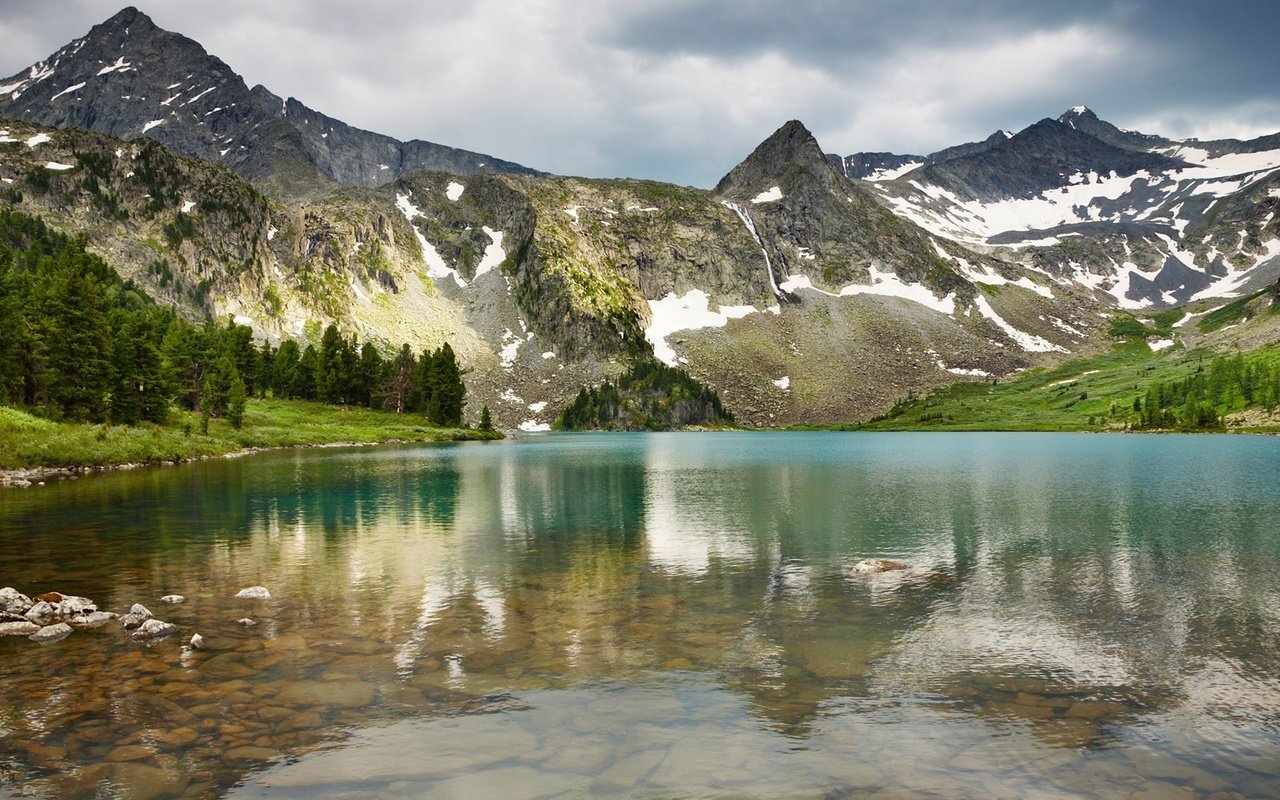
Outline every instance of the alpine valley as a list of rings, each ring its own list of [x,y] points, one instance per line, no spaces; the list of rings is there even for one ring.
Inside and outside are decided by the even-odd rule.
[[[317,340],[330,322],[363,341],[431,349],[448,340],[466,370],[472,423],[487,403],[499,427],[541,430],[586,387],[598,385],[649,354],[714,388],[740,423],[752,426],[861,421],[884,413],[904,397],[961,380],[989,380],[1109,349],[1118,320],[1137,319],[1152,351],[1251,349],[1280,340],[1280,316],[1267,313],[1280,269],[1280,133],[1248,141],[1176,141],[1114,127],[1084,107],[925,156],[884,153],[827,154],[801,122],[787,121],[709,191],[642,180],[559,177],[494,157],[419,140],[404,142],[358,129],[245,81],[199,45],[129,7],[40,62],[0,83],[0,203],[79,235],[124,278],[194,320],[231,317],[263,338]],[[1197,322],[1229,303],[1241,309],[1235,325],[1199,326]],[[1188,311],[1173,326],[1154,325],[1154,314],[1176,308]]]

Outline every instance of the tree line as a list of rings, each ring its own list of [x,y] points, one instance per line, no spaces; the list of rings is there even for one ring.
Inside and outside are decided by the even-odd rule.
[[[733,417],[723,406],[717,393],[699,382],[682,369],[671,367],[655,360],[637,361],[614,382],[606,381],[598,387],[584,388],[558,418],[555,425],[556,430],[664,430],[693,425],[724,425],[733,423]]]
[[[1224,414],[1252,408],[1274,411],[1280,406],[1280,365],[1263,355],[1237,354],[1231,356],[1219,355],[1211,359],[1206,367],[1203,357],[1192,374],[1180,380],[1156,381],[1149,385],[1145,393],[1134,397],[1133,412],[1136,416],[1135,427],[1146,429],[1208,429],[1222,427]]]
[[[395,355],[385,358],[376,345],[344,336],[331,324],[316,345],[285,339],[278,348],[265,341],[256,345],[250,328],[232,322],[194,324],[156,303],[130,281],[124,281],[100,258],[86,251],[84,239],[65,236],[33,217],[0,208],[0,403],[26,407],[54,419],[125,424],[166,421],[172,404],[200,413],[204,419],[223,417],[240,426],[247,398],[267,395],[424,414],[436,426],[462,426],[465,395],[462,373],[450,344],[416,353],[405,343]]]

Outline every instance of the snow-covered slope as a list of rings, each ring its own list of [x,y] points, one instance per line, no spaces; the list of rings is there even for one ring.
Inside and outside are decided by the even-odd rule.
[[[986,149],[928,163],[910,171],[870,172],[863,181],[897,214],[944,238],[1047,270],[1058,281],[1079,284],[1124,308],[1165,306],[1205,297],[1231,297],[1276,277],[1280,267],[1275,258],[1280,242],[1274,214],[1280,180],[1280,137],[1270,136],[1251,141],[1180,142],[1117,128],[1079,105],[1054,120],[1044,120]],[[1219,212],[1229,200],[1232,206],[1247,205],[1256,213],[1238,214],[1230,222]]]

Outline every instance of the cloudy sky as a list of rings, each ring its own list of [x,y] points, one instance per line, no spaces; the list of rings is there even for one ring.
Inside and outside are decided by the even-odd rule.
[[[644,177],[709,187],[776,127],[792,117],[804,121],[829,153],[874,150],[919,153],[985,137],[997,128],[1017,129],[1081,103],[1121,126],[1176,137],[1247,137],[1280,131],[1280,46],[1280,3],[1273,0],[1076,0],[1070,3],[1012,0],[643,0],[624,4],[597,0],[218,0],[159,0],[138,6],[162,27],[194,38],[246,78],[352,124],[405,139],[419,138],[480,151],[561,174]],[[123,7],[119,0],[0,0],[0,76],[38,61]]]

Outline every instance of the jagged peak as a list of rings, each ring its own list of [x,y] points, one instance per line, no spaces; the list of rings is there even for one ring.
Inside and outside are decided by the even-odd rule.
[[[724,193],[736,188],[751,189],[751,183],[762,177],[775,175],[789,165],[801,164],[820,169],[834,169],[814,136],[801,121],[792,119],[781,126],[755,148],[753,152],[720,181],[716,188],[717,192]]]
[[[106,34],[113,34],[118,32],[122,35],[127,32],[132,35],[138,32],[148,32],[160,30],[151,18],[146,14],[133,6],[127,6],[94,28],[94,31]]]
[[[1071,124],[1080,120],[1098,121],[1099,119],[1095,113],[1085,105],[1077,105],[1068,109],[1057,117],[1057,121],[1067,124]]]

